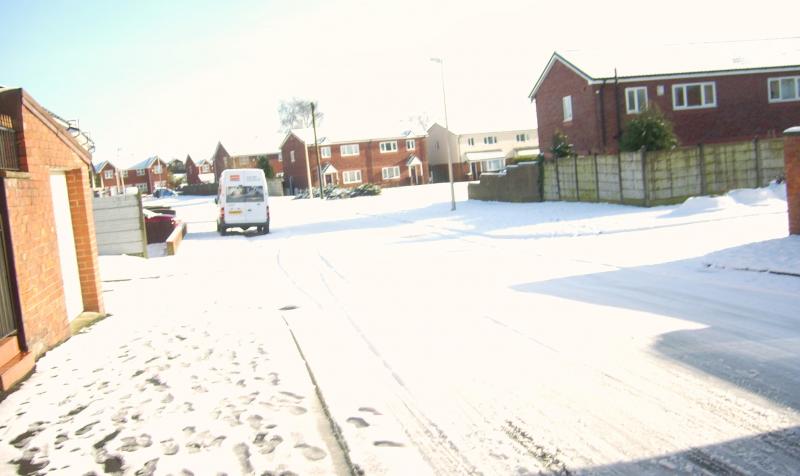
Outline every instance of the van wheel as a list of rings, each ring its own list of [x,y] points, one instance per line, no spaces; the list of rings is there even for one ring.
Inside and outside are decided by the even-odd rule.
[[[267,224],[263,227],[262,227],[264,234],[269,234],[270,230],[269,222],[267,222]]]
[[[221,236],[226,236],[228,233],[227,228],[222,226],[218,226],[218,231]]]

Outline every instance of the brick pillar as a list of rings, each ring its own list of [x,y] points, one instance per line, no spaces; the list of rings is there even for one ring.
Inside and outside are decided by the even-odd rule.
[[[97,245],[93,212],[92,196],[87,169],[83,167],[79,169],[68,171],[66,175],[77,257],[83,303],[86,311],[105,313],[100,280]]]
[[[795,235],[800,235],[800,127],[794,127],[784,131],[784,158],[789,220],[789,233]]]

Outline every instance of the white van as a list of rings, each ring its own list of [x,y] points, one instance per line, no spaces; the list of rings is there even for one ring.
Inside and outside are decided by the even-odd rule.
[[[269,233],[270,220],[267,183],[263,170],[254,168],[252,169],[228,169],[223,171],[220,177],[217,200],[219,208],[219,217],[217,221],[217,231],[224,236],[229,228],[240,228],[244,231],[251,227],[256,227],[260,233]]]

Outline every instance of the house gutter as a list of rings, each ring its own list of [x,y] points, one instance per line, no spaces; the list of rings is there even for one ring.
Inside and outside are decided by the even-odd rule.
[[[620,115],[619,92],[619,84],[618,80],[617,71],[615,67],[614,74],[614,86],[615,108],[615,112],[616,132],[615,136],[617,148],[619,151],[621,132],[621,120]]]

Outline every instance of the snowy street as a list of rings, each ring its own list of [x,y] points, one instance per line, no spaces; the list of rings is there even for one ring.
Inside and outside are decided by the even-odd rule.
[[[450,213],[448,184],[384,190],[383,195],[335,201],[271,199],[272,233],[217,235],[213,197],[180,197],[159,202],[173,206],[190,230],[176,257],[144,258],[100,257],[108,317],[44,356],[32,376],[0,406],[0,472],[167,474],[347,474],[355,469],[370,474],[797,474],[800,453],[800,239],[787,237],[785,190],[780,186],[691,199],[682,205],[647,209],[612,205],[558,202],[525,204],[467,201],[464,183],[457,184],[458,210]]]

